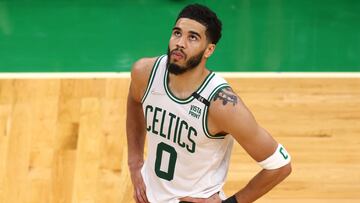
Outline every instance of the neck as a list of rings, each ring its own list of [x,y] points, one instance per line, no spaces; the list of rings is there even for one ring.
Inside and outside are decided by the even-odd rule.
[[[199,66],[182,74],[178,75],[172,74],[170,72],[169,76],[168,85],[172,93],[177,97],[183,99],[189,97],[192,93],[196,91],[203,82],[210,71],[206,68],[204,64],[200,63]]]

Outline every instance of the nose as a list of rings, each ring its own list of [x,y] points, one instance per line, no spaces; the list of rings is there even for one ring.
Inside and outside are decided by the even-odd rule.
[[[186,41],[185,37],[181,36],[183,37],[178,38],[176,45],[178,48],[185,48],[186,46]]]

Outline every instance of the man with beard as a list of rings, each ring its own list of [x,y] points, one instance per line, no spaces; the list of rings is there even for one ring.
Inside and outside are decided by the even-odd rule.
[[[127,107],[127,121],[128,163],[134,188],[134,198],[137,203],[149,202],[158,203],[189,202],[253,202],[271,189],[291,173],[290,156],[282,145],[276,142],[269,133],[257,124],[252,114],[223,78],[206,68],[207,59],[211,56],[221,36],[221,23],[214,12],[204,6],[197,4],[186,6],[180,13],[172,30],[167,54],[159,57],[141,59],[133,65]],[[233,140],[237,141],[246,151],[263,169],[244,187],[227,199],[222,190],[228,169]],[[144,146],[147,134],[147,157],[144,163]]]

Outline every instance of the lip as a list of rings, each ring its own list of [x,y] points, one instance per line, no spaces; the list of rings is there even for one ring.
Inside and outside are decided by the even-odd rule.
[[[184,55],[181,51],[175,50],[171,52],[171,55],[175,58],[173,59],[179,60],[186,57]]]

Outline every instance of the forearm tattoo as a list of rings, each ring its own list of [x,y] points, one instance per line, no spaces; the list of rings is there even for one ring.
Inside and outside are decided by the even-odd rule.
[[[222,100],[222,104],[225,105],[229,103],[234,105],[232,106],[235,106],[238,102],[238,98],[237,96],[230,87],[225,87],[227,88],[220,89],[216,94],[213,99],[213,101],[216,101],[218,99]]]

